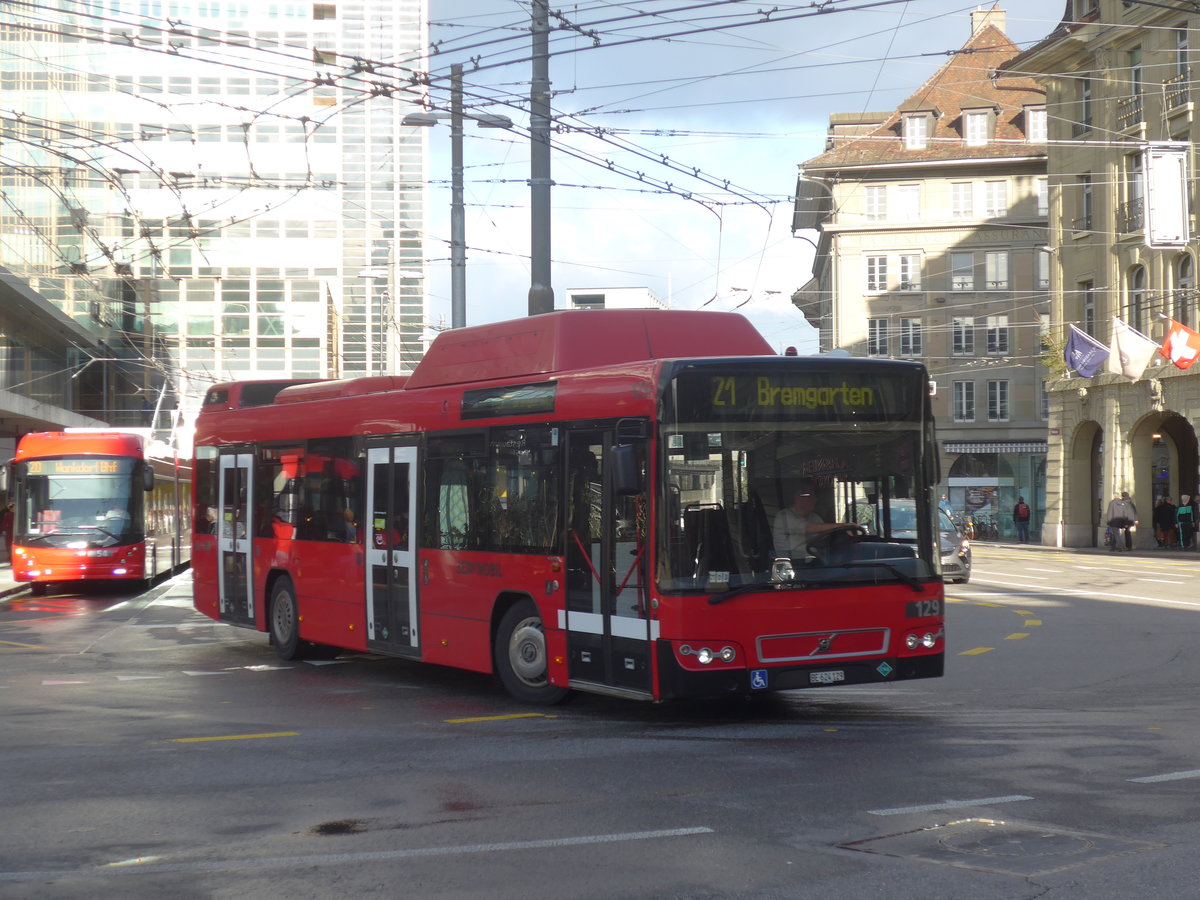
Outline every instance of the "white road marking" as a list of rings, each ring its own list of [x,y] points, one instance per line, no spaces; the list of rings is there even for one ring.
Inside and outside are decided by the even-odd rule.
[[[1200,778],[1200,770],[1186,771],[1152,776],[1148,776],[1128,779],[1129,782],[1138,783],[1154,783],[1181,780],[1196,778]]]
[[[101,875],[120,875],[259,870],[437,857],[449,857],[473,854],[523,851],[713,834],[715,830],[706,826],[649,831],[496,843],[328,854],[313,854],[283,857],[246,858],[170,863],[161,861],[163,857],[146,857],[144,863],[135,858],[118,861],[106,866],[61,870],[0,872],[0,882],[43,881]]]
[[[1151,603],[1155,603],[1192,608],[1200,608],[1200,601],[1181,601],[1155,597],[1091,590],[1067,588],[1050,585],[1042,586],[1032,586],[1008,581],[973,578],[973,582],[1020,589],[1034,588],[1040,591],[1091,597],[1092,598],[1126,600]],[[973,593],[969,591],[955,590],[967,598],[994,598],[993,594]]]
[[[878,810],[867,810],[869,814],[880,816],[925,812],[966,807],[989,806],[1005,803],[1030,800],[1035,798],[1023,795],[1010,795],[1000,797],[982,798],[970,800],[946,800],[933,804]]]

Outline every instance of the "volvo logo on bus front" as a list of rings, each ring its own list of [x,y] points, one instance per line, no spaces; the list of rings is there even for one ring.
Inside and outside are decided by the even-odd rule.
[[[813,655],[820,653],[828,653],[831,649],[833,640],[836,638],[836,633],[820,639],[816,648],[813,653]]]

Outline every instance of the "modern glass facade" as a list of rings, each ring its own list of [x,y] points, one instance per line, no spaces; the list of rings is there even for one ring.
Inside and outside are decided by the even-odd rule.
[[[403,115],[421,108],[422,89],[411,86],[427,45],[425,0],[346,0],[334,3],[108,0],[50,0],[0,8],[0,232],[0,262],[83,327],[102,335],[124,331],[145,348],[148,364],[169,370],[188,408],[213,380],[254,377],[337,377],[410,371],[421,353],[424,327],[424,129],[399,127]]]

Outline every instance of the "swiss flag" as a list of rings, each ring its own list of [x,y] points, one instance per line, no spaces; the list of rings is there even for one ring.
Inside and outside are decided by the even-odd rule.
[[[1200,334],[1188,327],[1172,319],[1159,353],[1168,359],[1177,367],[1185,370],[1192,366],[1200,357]]]

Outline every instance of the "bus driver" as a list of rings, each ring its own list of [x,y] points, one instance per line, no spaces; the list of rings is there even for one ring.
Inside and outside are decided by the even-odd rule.
[[[792,507],[780,510],[775,519],[772,533],[776,555],[802,561],[810,556],[809,543],[813,536],[837,530],[846,530],[848,526],[842,523],[826,523],[815,511],[816,496],[813,483],[805,479],[797,487],[793,495]]]

